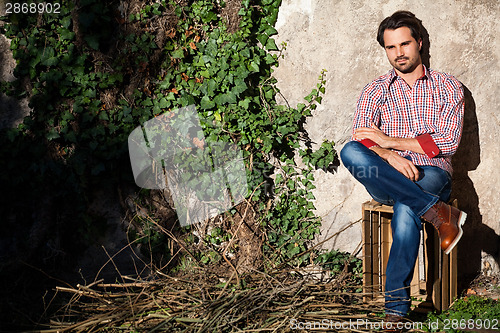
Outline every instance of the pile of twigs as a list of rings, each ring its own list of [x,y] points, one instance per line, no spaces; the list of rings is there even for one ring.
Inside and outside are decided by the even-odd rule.
[[[147,281],[130,279],[125,277],[123,283],[109,284],[98,281],[86,286],[79,285],[75,288],[57,288],[58,292],[67,293],[72,297],[68,303],[51,319],[50,324],[43,332],[84,332],[95,331],[128,332],[132,331],[145,332],[161,331],[166,332],[281,332],[299,328],[307,328],[314,324],[316,330],[332,331],[333,326],[350,321],[367,320],[377,321],[372,314],[381,312],[380,304],[363,302],[363,295],[356,292],[338,277],[325,281],[314,280],[304,274],[287,270],[270,273],[254,272],[239,277],[239,286],[233,276],[226,279],[205,270],[200,269],[182,277],[173,277],[159,273],[155,279]]]

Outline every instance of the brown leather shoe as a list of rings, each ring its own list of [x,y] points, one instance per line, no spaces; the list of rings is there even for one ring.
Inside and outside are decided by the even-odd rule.
[[[390,314],[386,314],[384,319],[383,328],[382,326],[383,332],[403,332],[402,327],[405,327],[404,326],[398,323],[402,323],[405,320],[403,316],[396,315]]]
[[[449,254],[459,241],[463,233],[462,226],[465,222],[467,214],[464,212],[441,201],[439,201],[434,205],[421,217],[426,221],[431,223],[436,229],[441,240],[441,248],[447,254]]]

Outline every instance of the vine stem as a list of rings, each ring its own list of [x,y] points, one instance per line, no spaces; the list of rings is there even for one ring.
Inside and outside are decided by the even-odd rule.
[[[237,235],[238,231],[245,221],[246,216],[248,211],[248,209],[251,205],[250,202],[253,196],[256,191],[261,185],[265,183],[266,182],[261,182],[260,184],[255,187],[250,196],[249,199],[245,199],[246,205],[245,211],[237,228],[234,234],[231,234],[231,240],[230,240],[225,248],[222,253],[223,257],[224,260],[231,266],[233,270],[233,274],[231,275],[229,279],[226,283],[218,298],[216,299],[219,299],[229,284],[229,283],[235,274],[236,275],[237,281],[237,285],[239,286],[240,285],[240,281],[239,274],[236,268],[227,258],[226,255],[227,251],[232,245],[235,238],[235,235]]]

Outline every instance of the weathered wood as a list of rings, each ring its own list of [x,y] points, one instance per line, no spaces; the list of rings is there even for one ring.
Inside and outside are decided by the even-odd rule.
[[[422,248],[419,252],[419,257],[416,262],[412,281],[410,285],[411,291],[411,296],[420,298],[427,294],[426,300],[433,302],[435,308],[440,311],[446,310],[457,295],[457,251],[456,247],[447,257],[440,248],[440,240],[434,228],[426,223],[423,234]],[[362,208],[363,222],[362,226],[363,238],[363,290],[367,295],[366,299],[375,299],[385,291],[387,263],[392,242],[392,233],[390,225],[393,212],[392,206],[383,205],[373,200],[363,203]],[[456,207],[456,200],[451,204]]]
[[[372,247],[371,242],[371,231],[370,210],[368,206],[363,205],[362,213],[363,218],[362,223],[362,232],[363,246],[362,250],[363,254],[363,290],[364,294],[368,295],[373,293],[372,284],[373,286],[372,277],[373,277],[372,270],[372,255],[371,251]],[[373,297],[365,297],[365,301]]]
[[[386,269],[390,251],[390,247],[392,243],[392,233],[390,223],[391,219],[389,213],[385,212],[381,218],[381,251],[382,269],[381,273],[382,281],[382,285],[385,290],[386,276]]]
[[[379,214],[371,214],[371,221],[372,229],[371,227],[372,235],[372,257],[373,289],[376,291],[381,291],[380,280],[380,262],[379,251],[380,247],[379,232]]]

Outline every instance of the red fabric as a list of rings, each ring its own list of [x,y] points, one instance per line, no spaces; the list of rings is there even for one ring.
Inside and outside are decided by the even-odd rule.
[[[421,147],[429,158],[433,158],[437,156],[439,153],[439,149],[435,142],[430,134],[425,134],[421,135],[416,137],[416,138],[419,143]]]
[[[368,148],[369,148],[376,146],[380,146],[373,141],[369,139],[364,139],[359,142],[361,143]]]

